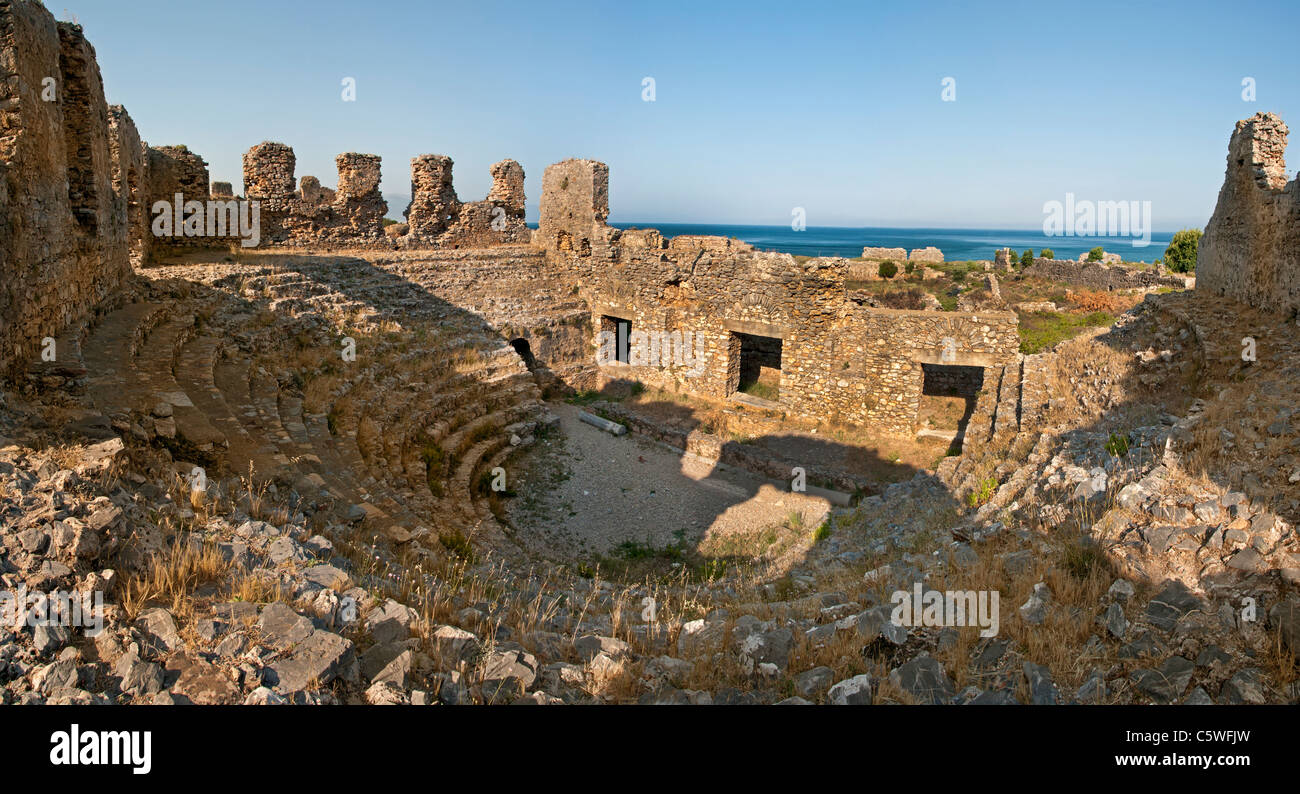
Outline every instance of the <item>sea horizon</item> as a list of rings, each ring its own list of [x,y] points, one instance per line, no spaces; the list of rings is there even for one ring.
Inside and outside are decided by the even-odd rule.
[[[1107,252],[1120,254],[1124,261],[1150,263],[1162,256],[1175,231],[1153,231],[1146,245],[1133,245],[1141,240],[1127,236],[1048,236],[1039,229],[992,229],[949,227],[860,227],[810,226],[798,231],[782,225],[621,221],[608,224],[619,229],[657,229],[667,237],[683,235],[705,235],[737,238],[761,250],[807,256],[860,257],[863,247],[903,248],[907,250],[932,246],[940,249],[946,261],[969,261],[992,260],[996,249],[1010,247],[1019,255],[1031,248],[1036,256],[1047,248],[1059,259],[1077,259],[1097,246],[1102,246]],[[528,222],[528,228],[537,228],[537,222]]]
[[[951,227],[855,227],[813,226],[797,231],[786,225],[691,223],[657,223],[652,221],[610,222],[616,229],[653,228],[670,237],[686,234],[734,237],[763,250],[810,256],[859,257],[864,247],[903,248],[909,250],[933,246],[941,250],[946,261],[993,260],[996,249],[1010,247],[1018,254],[1031,248],[1036,256],[1044,249],[1050,249],[1058,259],[1076,259],[1100,244],[1107,252],[1120,254],[1124,261],[1151,262],[1162,256],[1174,231],[1152,231],[1148,244],[1135,246],[1136,238],[1115,236],[1048,236],[1040,229],[986,229]]]

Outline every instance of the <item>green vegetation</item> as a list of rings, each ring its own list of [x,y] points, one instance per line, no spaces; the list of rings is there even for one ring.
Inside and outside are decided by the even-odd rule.
[[[1104,446],[1107,452],[1115,457],[1123,457],[1127,455],[1130,447],[1130,439],[1125,435],[1120,435],[1112,432]]]
[[[878,275],[886,279],[891,279],[897,274],[898,270],[897,266],[893,261],[887,260],[881,262],[878,267]]]
[[[761,399],[775,401],[779,399],[779,387],[756,381],[751,383],[745,384],[739,387],[739,391]]]
[[[1164,256],[1168,269],[1174,272],[1186,273],[1195,271],[1198,245],[1203,233],[1197,229],[1183,229],[1174,234]]]
[[[818,543],[830,537],[831,533],[830,519],[826,519],[814,529],[812,539],[814,544]]]
[[[991,477],[985,479],[980,482],[976,489],[971,492],[967,495],[967,502],[972,507],[979,507],[987,503],[992,497],[996,491],[999,484],[996,478]]]
[[[1055,259],[1055,254],[1053,249],[1042,249],[1040,252],[1040,257],[1048,259]]]
[[[1030,267],[1033,263],[1034,257],[1032,249],[1026,249],[1022,254],[1020,258],[1020,263],[1022,267]]]
[[[459,530],[452,530],[440,534],[438,538],[440,544],[448,551],[460,559],[467,562],[472,563],[475,555],[470,540]]]
[[[1074,336],[1086,328],[1107,326],[1114,323],[1115,317],[1107,312],[1098,311],[1085,314],[1074,314],[1043,312],[1030,313],[1021,315],[1018,331],[1021,339],[1020,350],[1022,354],[1034,354],[1050,348],[1061,342]]]
[[[1097,246],[1090,250],[1087,257],[1087,261],[1092,262],[1099,262],[1103,260],[1104,250],[1103,246]]]

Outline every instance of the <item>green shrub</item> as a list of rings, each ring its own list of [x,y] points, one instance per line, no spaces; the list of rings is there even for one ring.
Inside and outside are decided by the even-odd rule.
[[[995,493],[999,484],[997,479],[991,477],[981,481],[976,488],[967,495],[967,502],[972,507],[979,507],[987,503]]]
[[[1055,259],[1054,249],[1042,249],[1040,252],[1040,257],[1048,259]]]
[[[1120,435],[1112,432],[1104,446],[1107,452],[1115,457],[1125,457],[1130,447],[1130,441],[1128,437],[1124,435]]]
[[[1032,249],[1026,249],[1022,254],[1020,258],[1020,263],[1022,267],[1030,267],[1033,263],[1034,257]]]
[[[1094,262],[1102,261],[1104,253],[1104,248],[1101,246],[1097,246],[1090,250],[1087,257],[1087,261]]]
[[[898,270],[897,266],[893,261],[887,260],[881,262],[878,267],[878,274],[885,279],[891,279],[897,274]]]
[[[1197,229],[1184,229],[1175,233],[1165,253],[1164,258],[1167,266],[1172,272],[1186,273],[1195,271],[1198,245],[1203,233]]]

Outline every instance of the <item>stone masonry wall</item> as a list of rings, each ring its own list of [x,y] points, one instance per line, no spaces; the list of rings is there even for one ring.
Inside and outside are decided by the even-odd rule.
[[[117,205],[114,213],[125,216],[129,251],[132,262],[138,265],[148,257],[152,239],[149,228],[149,216],[145,192],[148,182],[148,147],[141,139],[133,121],[122,105],[110,105],[109,109],[110,135],[110,153],[113,163],[112,174],[113,188]]]
[[[43,337],[56,337],[67,328],[88,318],[93,308],[118,287],[130,272],[125,204],[114,186],[114,168],[125,160],[113,156],[108,108],[93,47],[86,41],[80,26],[57,22],[41,4],[27,0],[0,0],[0,59],[6,75],[0,90],[0,375],[13,376],[27,362],[40,357]],[[132,137],[124,128],[119,128],[119,145]]]
[[[1040,257],[1035,259],[1033,264],[1024,270],[1025,274],[1063,282],[1088,289],[1100,291],[1109,291],[1119,289],[1137,289],[1167,286],[1183,289],[1188,285],[1182,276],[1156,270],[1142,270],[1120,265],[1109,265],[1099,262],[1050,259]]]
[[[1288,179],[1284,156],[1289,130],[1280,118],[1272,113],[1259,113],[1250,119],[1239,121],[1230,140],[1225,178],[1212,216],[1199,245],[1195,287],[1271,311],[1294,314],[1300,311],[1300,178]]]
[[[548,267],[566,272],[592,310],[592,330],[612,327],[611,317],[631,322],[633,350],[628,363],[597,364],[604,380],[630,380],[718,400],[732,398],[742,377],[742,336],[759,337],[760,359],[749,364],[769,367],[775,359],[775,340],[780,340],[780,378],[777,405],[799,416],[874,427],[890,434],[914,434],[926,362],[996,368],[1016,359],[1019,345],[1016,316],[1011,312],[965,313],[876,310],[850,302],[845,293],[846,259],[816,258],[800,262],[788,254],[758,252],[739,240],[717,237],[682,236],[666,239],[655,229],[616,230],[606,225],[608,169],[594,161],[570,160],[548,168],[543,187],[540,229],[535,237],[547,250]],[[592,361],[597,360],[599,336],[592,341]]]
[[[544,173],[538,229],[533,240],[544,248],[562,253],[571,252],[580,257],[590,256],[594,250],[607,246],[613,233],[605,223],[609,213],[608,184],[609,174],[607,165],[593,160],[570,159],[548,166]]]
[[[149,254],[153,257],[204,247],[210,244],[205,238],[185,235],[173,222],[172,235],[160,235],[155,233],[153,221],[159,216],[154,210],[156,202],[166,202],[169,207],[174,207],[177,193],[183,197],[183,205],[192,202],[206,202],[210,193],[208,167],[203,158],[182,146],[163,146],[159,147],[147,147],[147,191],[143,207],[149,238]]]
[[[398,245],[405,248],[429,246],[453,248],[528,242],[532,236],[524,221],[524,170],[518,162],[507,159],[491,166],[493,185],[486,199],[478,202],[460,202],[453,186],[451,158],[444,155],[423,155],[412,160],[411,202],[405,213],[409,226],[407,236],[398,239]]]

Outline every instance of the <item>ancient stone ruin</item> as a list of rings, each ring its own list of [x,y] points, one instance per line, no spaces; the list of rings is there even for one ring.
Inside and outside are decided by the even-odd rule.
[[[880,310],[845,298],[845,260],[815,259],[801,264],[789,255],[760,253],[733,239],[685,236],[668,239],[655,230],[620,231],[608,226],[609,168],[596,160],[571,159],[552,165],[543,173],[539,228],[533,234],[524,224],[524,171],[517,161],[504,160],[492,166],[493,186],[484,201],[462,202],[454,190],[450,157],[424,154],[411,160],[411,201],[403,234],[384,234],[380,157],[356,153],[339,154],[337,188],[331,192],[312,176],[297,177],[294,151],[282,142],[262,142],[243,154],[245,197],[236,201],[228,184],[211,185],[204,159],[184,146],[149,147],[141,143],[124,109],[105,105],[92,51],[73,26],[60,25],[57,64],[54,49],[32,51],[28,83],[57,66],[65,76],[66,98],[54,104],[19,95],[10,114],[14,148],[31,147],[9,155],[11,184],[69,182],[68,194],[51,197],[65,212],[63,251],[50,252],[41,283],[51,287],[35,301],[10,293],[15,319],[5,329],[9,369],[36,352],[39,339],[60,333],[111,292],[129,268],[127,248],[139,259],[207,246],[451,249],[534,242],[549,280],[574,284],[588,308],[585,345],[521,333],[536,361],[576,385],[628,378],[718,400],[738,400],[778,406],[800,416],[872,427],[905,436],[915,432],[918,405],[929,379],[943,379],[947,370],[976,373],[974,382],[1001,384],[1011,366],[1020,389],[1015,315],[1003,310],[978,313]],[[48,224],[36,225],[33,191],[15,187],[9,194],[13,251],[22,256],[29,241],[48,233]],[[237,220],[256,206],[260,233],[253,239],[239,239]],[[602,331],[611,333],[623,352],[608,360],[598,356]],[[50,160],[49,143],[61,139],[73,146],[67,159]],[[940,262],[942,253],[930,247],[910,252],[909,261]],[[15,22],[56,29],[35,12],[14,14]],[[477,289],[511,289],[508,282],[470,277]],[[759,375],[770,384],[765,398],[745,393]],[[493,308],[494,320],[509,328],[517,317]],[[497,308],[501,299],[485,295],[465,300]],[[534,296],[532,314],[559,305]],[[568,321],[552,317],[541,325],[554,331]],[[159,235],[150,220],[165,222],[170,233]],[[190,209],[207,213],[190,224]]]
[[[1238,122],[1229,142],[1225,179],[1213,214],[1199,244],[1196,273],[1198,290],[1206,290],[1272,311],[1293,314],[1300,309],[1300,179],[1289,179],[1284,157],[1289,129],[1279,117],[1270,113],[1258,113],[1251,118]]]
[[[1118,322],[1039,354],[1021,355],[1016,315],[1003,304],[1024,282],[985,270],[952,311],[885,310],[845,290],[853,267],[879,271],[879,261],[942,262],[937,249],[864,249],[866,262],[762,252],[736,239],[609,226],[609,167],[592,159],[566,159],[543,171],[538,229],[525,225],[524,168],[512,159],[492,165],[493,186],[483,201],[461,202],[447,155],[415,156],[405,223],[386,225],[378,156],[339,154],[335,188],[297,172],[293,149],[277,141],[253,145],[243,157],[244,197],[184,145],[149,146],[121,106],[107,106],[92,47],[33,0],[0,0],[0,59],[9,71],[0,108],[0,432],[0,585],[108,593],[107,625],[83,641],[64,631],[0,629],[0,704],[935,703],[1254,703],[1294,701],[1295,677],[1280,662],[1300,649],[1295,385],[1300,358],[1293,322],[1260,315],[1296,310],[1296,182],[1285,182],[1282,122],[1264,115],[1238,125],[1219,206],[1202,246],[1199,290],[1146,295]],[[1003,592],[1009,637],[893,620],[881,594],[925,584]],[[1115,290],[1163,284],[1098,264],[1038,260],[1029,272]],[[567,538],[548,531],[587,521],[605,548],[665,575],[611,577]],[[915,442],[930,396],[966,409],[961,439],[936,425],[911,463],[886,458],[902,437]],[[618,452],[587,453],[571,440],[607,416],[660,444],[593,431]],[[512,521],[509,498],[530,511],[526,460],[541,460],[536,522]],[[834,456],[876,456],[869,476],[838,472]],[[668,418],[604,398],[621,387],[669,413]],[[637,519],[658,525],[658,541],[616,533]],[[1237,343],[1249,333],[1269,354],[1247,364]],[[1260,621],[1236,620],[1243,597],[1260,598]],[[762,423],[765,439],[732,431],[730,417]],[[1189,478],[1188,460],[1228,459]],[[676,508],[709,499],[704,521]],[[807,493],[794,486],[792,465],[807,471]],[[1024,641],[1046,624],[1052,644]],[[843,442],[861,430],[878,448]]]

